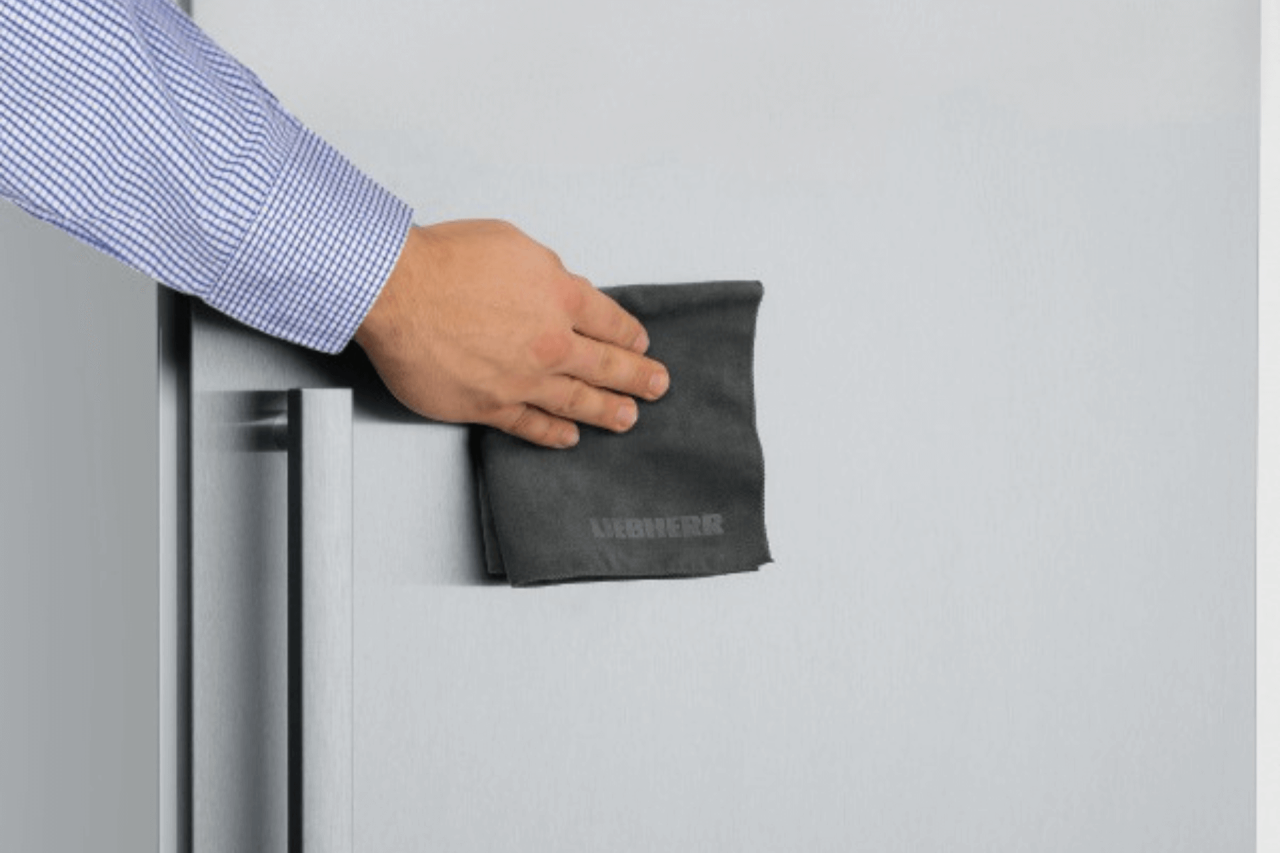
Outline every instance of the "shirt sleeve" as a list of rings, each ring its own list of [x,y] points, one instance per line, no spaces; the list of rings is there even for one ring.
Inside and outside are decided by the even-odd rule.
[[[0,3],[0,195],[101,250],[267,334],[330,354],[344,349],[394,267],[411,223],[412,209],[369,178],[284,109],[251,71],[223,51],[167,0],[5,0]]]

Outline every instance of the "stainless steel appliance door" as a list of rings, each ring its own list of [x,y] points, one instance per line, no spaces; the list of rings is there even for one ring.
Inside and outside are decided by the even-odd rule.
[[[250,65],[295,113],[416,208],[419,222],[494,215],[516,223],[598,284],[758,277],[766,285],[756,360],[773,564],[760,573],[695,581],[588,584],[518,591],[485,582],[463,429],[420,421],[391,400],[358,350],[330,359],[265,339],[200,309],[192,333],[195,851],[282,850],[286,829],[285,458],[251,436],[289,387],[354,388],[354,849],[371,851],[1251,850],[1253,834],[1253,525],[1257,143],[1257,9],[1252,2],[886,2],[410,3],[391,0],[196,0],[195,19]]]

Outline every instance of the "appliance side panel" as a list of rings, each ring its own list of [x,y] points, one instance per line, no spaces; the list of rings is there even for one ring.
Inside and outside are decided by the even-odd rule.
[[[4,201],[0,206],[0,418],[0,850],[56,852],[157,850],[159,828],[159,670],[157,380],[156,284]]]

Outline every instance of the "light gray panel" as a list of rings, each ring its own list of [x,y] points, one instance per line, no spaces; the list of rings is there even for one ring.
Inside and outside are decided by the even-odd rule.
[[[158,575],[157,333],[154,283],[0,200],[0,445],[0,849],[7,851],[156,851],[159,822]]]
[[[356,427],[356,834],[358,850],[1250,850],[1253,831],[1253,462],[1257,160],[1256,8],[1251,2],[913,3],[370,3],[203,0],[196,19],[255,68],[286,105],[417,208],[419,221],[490,215],[513,220],[598,284],[759,277],[767,287],[759,325],[757,392],[775,565],[755,576],[514,591],[482,583],[461,433],[367,406]],[[252,388],[220,353],[218,388]]]

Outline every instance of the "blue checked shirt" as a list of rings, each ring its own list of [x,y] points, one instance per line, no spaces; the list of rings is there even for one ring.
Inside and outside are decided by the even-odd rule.
[[[0,195],[105,252],[267,334],[331,354],[345,348],[393,267],[410,226],[412,210],[361,172],[285,110],[252,72],[223,51],[167,0],[0,0]]]

